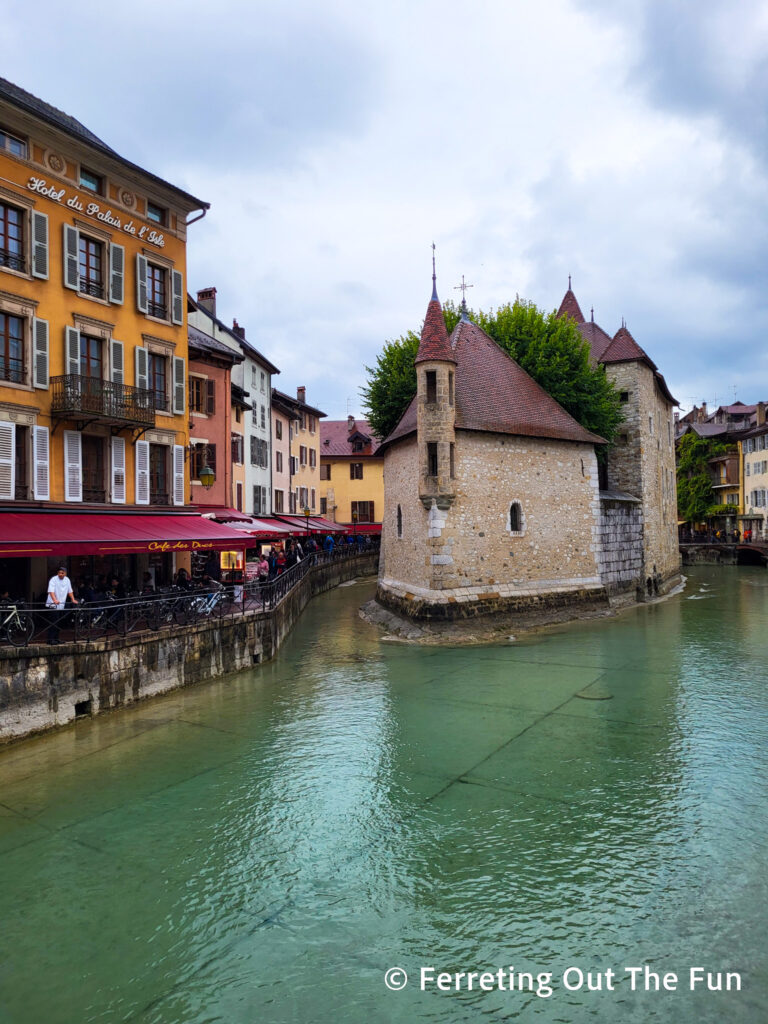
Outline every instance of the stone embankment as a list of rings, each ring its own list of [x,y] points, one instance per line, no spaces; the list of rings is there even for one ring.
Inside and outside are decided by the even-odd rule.
[[[275,655],[311,599],[345,581],[377,573],[378,551],[314,566],[273,610],[240,613],[158,633],[145,632],[84,643],[63,644],[52,651],[46,646],[0,649],[0,744],[68,724],[76,718],[118,708],[168,691],[253,667]]]

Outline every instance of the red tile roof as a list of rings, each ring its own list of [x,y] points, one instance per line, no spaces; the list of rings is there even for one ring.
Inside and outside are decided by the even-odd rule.
[[[627,328],[623,324],[601,357],[600,362],[607,363],[641,360],[646,362],[652,369],[657,370],[656,365],[636,342]]]
[[[586,321],[577,325],[578,329],[582,336],[587,342],[589,346],[591,356],[594,362],[599,362],[603,354],[613,340],[600,326],[593,321]]]
[[[438,360],[456,362],[451,349],[440,303],[433,291],[433,296],[429,303],[422,330],[420,344],[415,360],[415,364],[431,360]]]
[[[350,431],[349,419],[338,421],[332,421],[324,420],[320,422],[320,456],[351,456],[363,458],[375,455],[381,443],[379,438],[372,433],[369,423],[365,420],[354,420]],[[354,440],[368,440],[362,451],[354,451]]]
[[[456,429],[482,431],[590,443],[604,443],[602,438],[586,430],[572,417],[480,328],[469,320],[461,320],[451,335],[450,344],[457,366],[455,379]],[[414,398],[395,429],[384,442],[386,446],[413,433],[417,427],[417,398]]]
[[[573,317],[579,325],[584,323],[584,318],[574,293],[569,286],[562,301],[557,313],[558,317],[565,315]]]

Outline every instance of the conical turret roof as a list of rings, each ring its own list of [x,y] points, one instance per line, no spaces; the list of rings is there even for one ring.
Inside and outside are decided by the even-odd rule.
[[[418,350],[415,360],[415,364],[427,361],[442,361],[455,363],[456,361],[450,345],[440,302],[437,295],[433,277],[433,289],[432,296],[428,305]]]
[[[569,287],[564,296],[557,313],[558,317],[566,315],[570,316],[575,319],[577,324],[582,324],[585,320],[574,293],[571,288],[569,278]]]

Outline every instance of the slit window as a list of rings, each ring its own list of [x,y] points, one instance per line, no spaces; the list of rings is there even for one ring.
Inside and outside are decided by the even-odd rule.
[[[428,404],[434,404],[437,400],[437,390],[436,371],[426,371],[426,400]]]
[[[403,519],[401,505],[397,505],[397,537],[402,539],[403,533]]]
[[[438,476],[438,447],[436,442],[429,442],[427,445],[428,471],[428,475],[434,477]]]
[[[522,512],[520,502],[511,502],[509,509],[509,528],[511,532],[516,532],[518,533],[522,531]]]
[[[454,373],[451,371],[449,371],[448,378],[449,405],[452,406],[454,405]]]
[[[450,467],[450,478],[453,479],[455,478],[455,443],[450,443],[449,451]]]

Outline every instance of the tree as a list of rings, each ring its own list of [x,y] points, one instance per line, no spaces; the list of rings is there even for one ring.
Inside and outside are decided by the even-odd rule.
[[[702,522],[715,513],[713,510],[716,503],[711,474],[708,465],[710,459],[727,451],[727,446],[720,442],[698,436],[693,431],[682,436],[677,444],[677,476],[678,518],[693,523]]]
[[[493,311],[470,311],[469,316],[586,429],[612,441],[622,417],[619,394],[600,366],[592,365],[589,348],[572,319],[558,317],[555,311],[545,315],[533,303],[517,299]],[[387,343],[374,368],[365,367],[369,375],[367,387],[361,389],[369,420],[379,436],[385,437],[394,428],[416,392],[416,375],[413,359],[418,348],[418,337],[413,331],[399,339]],[[449,334],[460,320],[461,310],[450,301],[442,309]]]
[[[366,366],[368,385],[360,390],[369,423],[374,434],[383,439],[394,429],[416,392],[417,383],[414,362],[419,346],[419,336],[410,330],[406,335],[386,343],[373,368]]]

